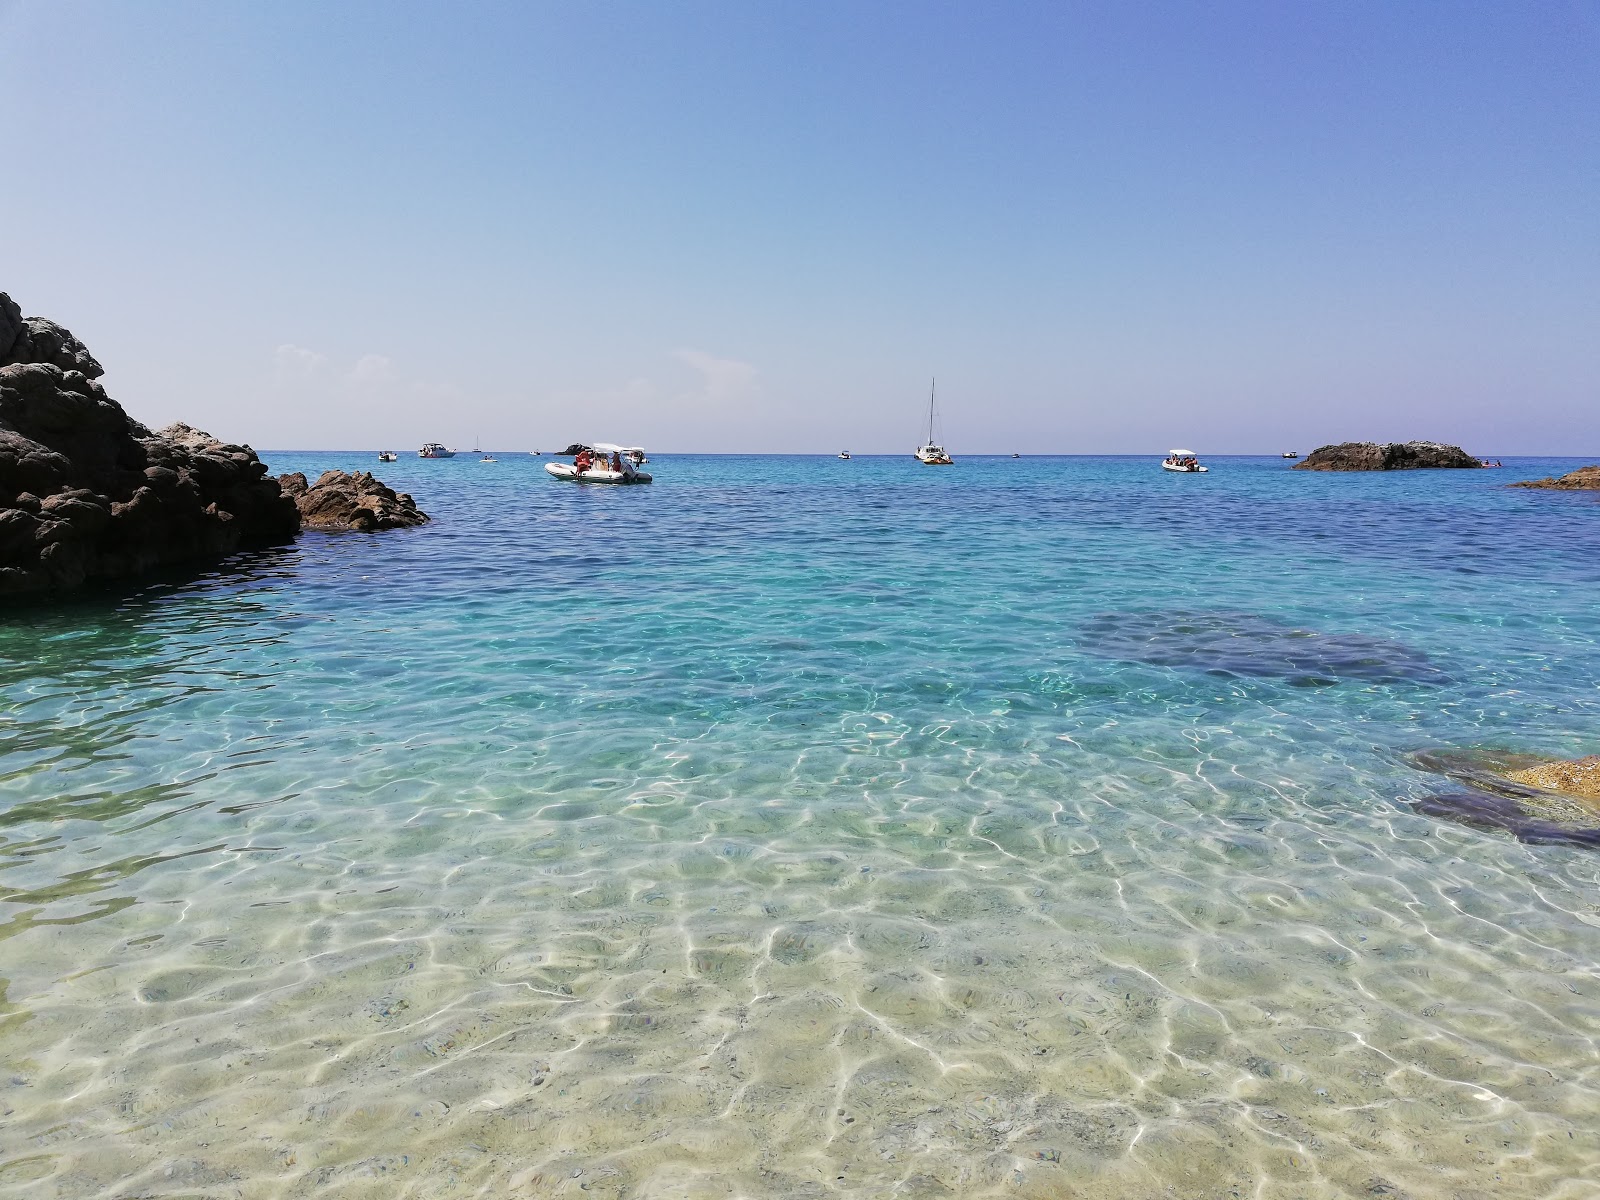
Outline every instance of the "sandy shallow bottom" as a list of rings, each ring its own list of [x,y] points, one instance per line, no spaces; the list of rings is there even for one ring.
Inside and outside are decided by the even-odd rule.
[[[1415,765],[1419,747],[1482,745],[1579,758],[1600,718],[1600,618],[1575,579],[1594,568],[1567,508],[1540,520],[1510,506],[1553,500],[1472,482],[1305,480],[1272,464],[1174,480],[1162,509],[1139,466],[1001,464],[911,475],[903,463],[850,462],[873,487],[835,495],[796,466],[790,494],[723,461],[662,463],[652,489],[519,491],[540,473],[533,459],[429,498],[430,464],[392,464],[426,507],[473,514],[353,551],[351,543],[313,540],[215,581],[0,625],[0,681],[9,719],[0,760],[0,1197],[13,1200],[579,1196],[649,1198],[809,1196],[1588,1200],[1600,1189],[1600,853],[1520,842],[1419,814],[1412,803],[1454,784]],[[1155,568],[1204,540],[1215,569],[1178,578]],[[918,572],[928,553],[971,556],[983,569]],[[1312,588],[1283,565],[1291,549],[1339,587]],[[1210,509],[1176,487],[1209,485]]]
[[[456,1196],[487,1195],[1588,1196],[1600,1188],[1594,942],[1596,915],[1546,903],[1505,911],[1522,880],[1452,856],[1453,833],[1407,829],[1409,881],[1347,831],[1283,824],[1208,836],[1092,801],[971,810],[959,800],[900,800],[883,780],[851,804],[685,802],[662,789],[638,796],[617,815],[577,800],[512,821],[483,812],[421,813],[394,829],[350,833],[394,847],[386,867],[340,859],[338,838],[314,854],[216,852],[204,866],[157,866],[140,905],[87,923],[30,930],[28,961],[7,964],[29,1003],[0,1015],[6,1053],[3,1193],[18,1196]]]

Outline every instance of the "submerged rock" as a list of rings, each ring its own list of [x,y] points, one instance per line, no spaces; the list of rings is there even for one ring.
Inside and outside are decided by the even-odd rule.
[[[428,515],[420,511],[410,495],[396,492],[369,473],[359,472],[352,475],[336,469],[322,473],[315,484],[309,484],[304,474],[298,472],[278,477],[278,484],[295,503],[304,527],[317,529],[369,531],[416,526],[429,521]]]
[[[96,380],[103,368],[70,332],[44,318],[26,317],[6,293],[0,295],[0,598],[66,592],[90,582],[140,574],[165,565],[220,558],[238,550],[289,542],[299,529],[299,514],[249,447],[229,444],[181,424],[155,434],[129,417]]]
[[[1548,477],[1536,480],[1515,482],[1507,486],[1518,488],[1564,490],[1600,490],[1600,465],[1593,465],[1580,468],[1559,477]]]
[[[1367,471],[1448,468],[1480,468],[1482,463],[1459,447],[1426,441],[1380,444],[1368,442],[1353,442],[1319,447],[1294,466],[1293,470],[1336,471]]]
[[[1590,801],[1600,802],[1600,756],[1591,756],[1578,760],[1559,760],[1505,773],[1507,779],[1530,786]]]
[[[1507,832],[1526,844],[1547,845],[1566,845],[1600,849],[1600,823],[1592,826],[1547,820],[1530,814],[1514,799],[1489,793],[1468,791],[1432,795],[1412,803],[1411,808],[1423,815],[1448,820],[1478,829]]]
[[[1395,642],[1359,634],[1326,633],[1300,628],[1259,614],[1178,610],[1163,612],[1106,613],[1090,619],[1080,630],[1079,642],[1085,649],[1111,658],[1206,671],[1213,674],[1281,678],[1296,686],[1330,685],[1346,679],[1382,683],[1446,681],[1447,675],[1421,652]]]
[[[1466,789],[1434,795],[1412,802],[1411,807],[1424,815],[1455,821],[1475,828],[1505,831],[1529,844],[1561,844],[1600,849],[1600,756],[1572,761],[1553,761],[1529,755],[1477,750],[1469,751],[1435,750],[1416,753],[1411,761],[1420,769],[1445,776]]]

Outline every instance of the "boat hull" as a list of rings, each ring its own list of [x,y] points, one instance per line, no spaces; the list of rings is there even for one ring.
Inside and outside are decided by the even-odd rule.
[[[1165,470],[1176,473],[1208,473],[1208,468],[1202,465],[1190,466],[1183,466],[1171,464],[1163,462],[1162,467]]]
[[[645,472],[616,472],[607,467],[603,468],[591,467],[580,474],[573,464],[562,462],[545,463],[545,469],[552,477],[563,481],[627,485],[652,483],[652,476]]]

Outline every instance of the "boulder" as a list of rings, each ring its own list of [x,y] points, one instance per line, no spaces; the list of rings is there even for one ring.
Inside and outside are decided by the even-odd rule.
[[[1423,771],[1448,777],[1459,789],[1435,794],[1409,802],[1414,811],[1478,828],[1506,832],[1529,844],[1557,844],[1600,849],[1600,757],[1552,761],[1544,757],[1504,751],[1440,749],[1414,753],[1412,763]]]
[[[1589,756],[1578,760],[1556,760],[1517,770],[1506,770],[1505,777],[1516,782],[1593,802],[1600,802],[1600,756]]]
[[[1512,483],[1508,486],[1519,488],[1569,490],[1600,490],[1600,464],[1583,467],[1559,477],[1547,477],[1542,479]]]
[[[1337,471],[1366,471],[1444,468],[1480,468],[1482,463],[1459,447],[1424,441],[1381,444],[1367,442],[1353,442],[1319,447],[1294,466],[1294,470]]]
[[[97,381],[103,369],[71,331],[40,317],[24,317],[9,296],[0,292],[0,597],[59,594],[98,580],[111,580],[181,563],[213,561],[238,550],[290,542],[299,530],[299,513],[249,447],[229,444],[181,424],[155,434],[130,418]]]
[[[353,530],[362,532],[416,526],[431,519],[418,509],[411,495],[396,492],[369,473],[359,472],[352,474],[337,470],[323,472],[315,484],[309,484],[303,473],[281,475],[277,482],[285,494],[293,499],[305,528],[333,531]]]

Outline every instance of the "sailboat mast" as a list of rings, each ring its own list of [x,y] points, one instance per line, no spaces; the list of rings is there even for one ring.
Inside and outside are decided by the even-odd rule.
[[[932,444],[934,440],[934,400],[936,389],[936,377],[931,377],[930,390],[930,405],[929,426],[928,443]]]

